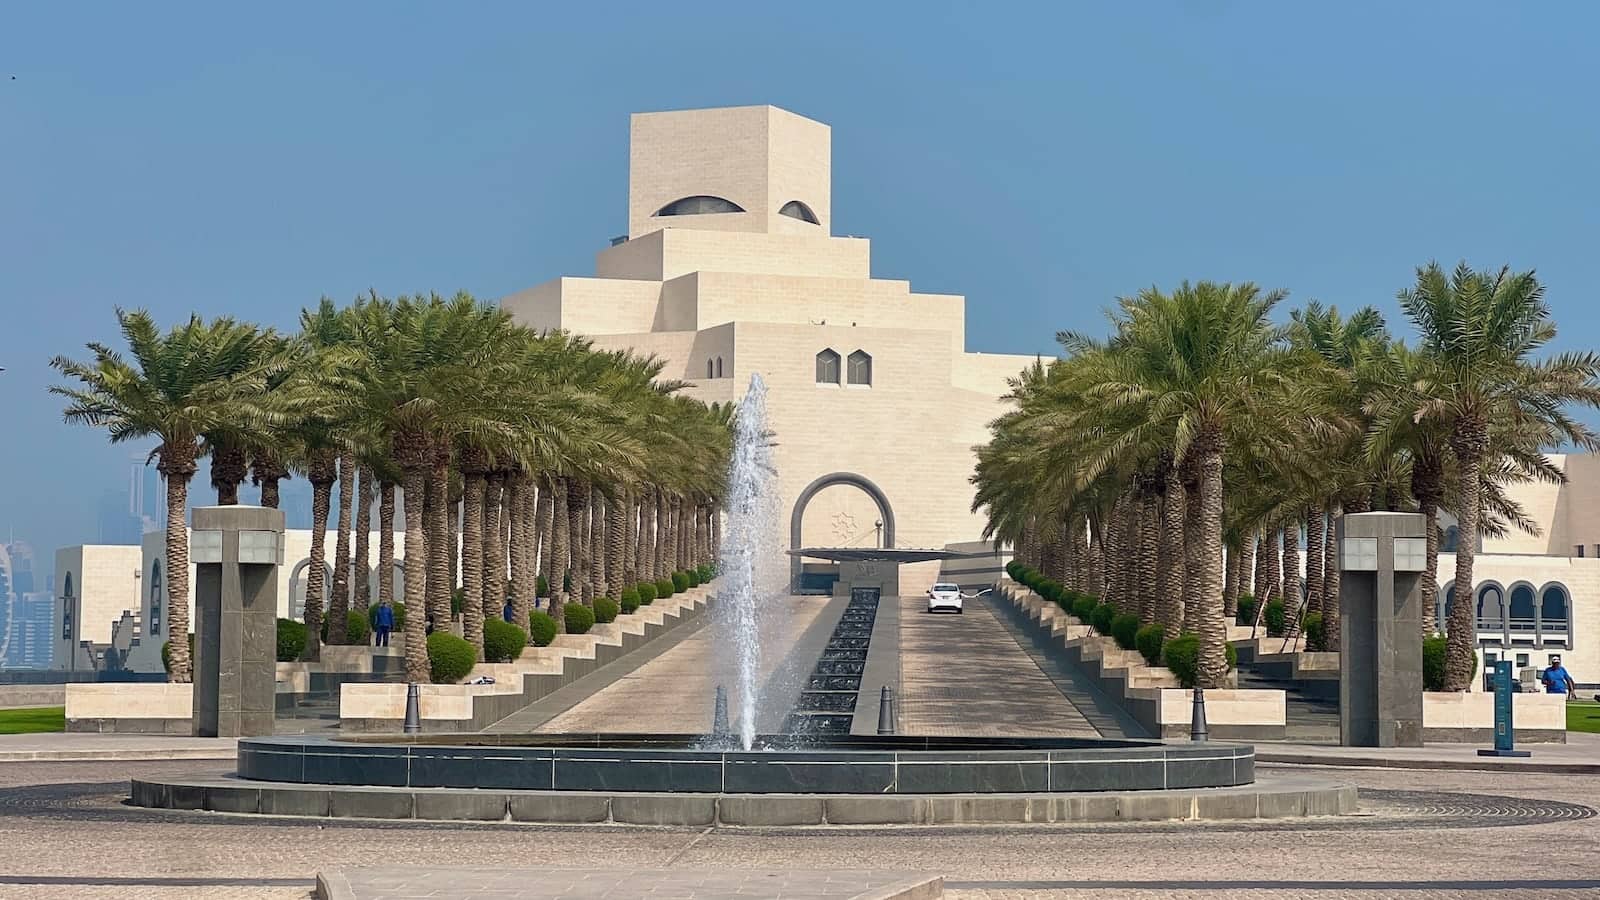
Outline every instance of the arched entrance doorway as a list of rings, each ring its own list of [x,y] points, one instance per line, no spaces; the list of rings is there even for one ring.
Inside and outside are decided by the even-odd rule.
[[[806,547],[872,547],[893,548],[895,544],[895,521],[892,507],[883,491],[870,479],[855,473],[838,472],[816,478],[797,497],[791,515],[790,550]],[[833,580],[837,579],[838,561],[811,560],[792,555],[790,589],[797,593],[831,593]]]

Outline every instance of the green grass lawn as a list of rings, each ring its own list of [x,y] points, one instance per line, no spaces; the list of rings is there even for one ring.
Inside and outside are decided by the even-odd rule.
[[[1600,703],[1572,701],[1567,704],[1567,730],[1600,734]]]
[[[65,730],[64,707],[41,707],[37,708],[9,709],[0,710],[0,734],[15,734],[61,732]]]

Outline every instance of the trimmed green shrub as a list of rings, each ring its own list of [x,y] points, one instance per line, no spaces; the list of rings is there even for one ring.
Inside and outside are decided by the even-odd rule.
[[[1199,648],[1199,637],[1192,633],[1183,633],[1178,637],[1165,643],[1162,652],[1163,663],[1178,679],[1183,687],[1194,687]]]
[[[596,623],[603,624],[613,622],[617,617],[620,611],[619,604],[608,596],[595,597],[593,609]]]
[[[1014,559],[1005,565],[1005,571],[1012,580],[1018,580],[1018,575],[1021,565],[1017,560]]]
[[[288,662],[298,660],[305,651],[308,638],[306,624],[289,619],[279,618],[277,622],[276,636],[277,646],[277,661]]]
[[[1444,690],[1445,678],[1445,662],[1448,654],[1447,647],[1447,636],[1437,635],[1424,638],[1422,645],[1423,667],[1423,686],[1425,691],[1439,692]],[[1477,654],[1473,654],[1473,679],[1478,676],[1479,666]]]
[[[1240,594],[1236,601],[1236,623],[1242,625],[1253,625],[1256,607],[1256,599],[1250,594]]]
[[[1081,623],[1087,625],[1091,624],[1095,609],[1099,605],[1097,599],[1091,596],[1081,595],[1074,602],[1071,612]]]
[[[496,663],[514,661],[519,657],[528,640],[527,632],[515,625],[497,617],[484,620],[484,658],[486,662]]]
[[[595,625],[595,614],[591,608],[580,603],[568,603],[563,608],[566,633],[578,635],[585,634]]]
[[[1117,614],[1115,607],[1108,603],[1099,603],[1091,616],[1090,623],[1097,632],[1104,636],[1110,636],[1112,626]]]
[[[391,603],[394,616],[394,623],[393,632],[397,634],[403,633],[405,624],[405,608],[403,603],[396,601]],[[374,604],[368,607],[367,616],[370,631],[376,631],[376,614],[381,604]]]
[[[529,632],[531,643],[535,646],[543,647],[549,645],[557,635],[558,626],[554,618],[548,613],[542,610],[535,610],[530,613]]]
[[[675,593],[683,592],[689,589],[688,575],[683,572],[679,571],[673,573],[670,577]]]
[[[1195,681],[1199,649],[1199,637],[1191,632],[1185,632],[1175,639],[1166,643],[1162,651],[1162,660],[1165,665],[1179,680],[1184,687],[1194,687]],[[1231,643],[1224,644],[1227,669],[1231,671],[1237,667],[1237,651]]]
[[[170,645],[170,641],[163,643],[160,654],[164,670],[170,674],[171,670]],[[193,663],[194,655],[194,634],[190,633],[188,636],[191,664]],[[281,660],[284,661],[293,661],[291,660]]]
[[[1160,665],[1164,640],[1164,627],[1159,624],[1150,624],[1137,629],[1135,640],[1136,647],[1149,665],[1154,666]]]
[[[688,582],[688,588],[694,588],[699,587],[702,581],[697,571],[692,569],[685,572]]]
[[[642,582],[636,586],[641,605],[649,605],[658,597],[656,585],[652,582]]]
[[[715,578],[714,568],[708,564],[703,564],[698,569],[698,575],[702,584],[708,583]]]
[[[549,582],[545,575],[538,575],[536,578],[536,596],[541,597],[549,597]]]
[[[363,646],[369,642],[371,631],[367,615],[363,612],[351,610],[347,616],[346,645]]]
[[[664,599],[672,597],[676,591],[675,586],[671,579],[664,578],[655,582],[658,599]]]
[[[476,662],[476,650],[471,643],[445,630],[437,630],[426,638],[431,681],[436,684],[453,684],[459,682],[471,672]]]
[[[1284,604],[1281,599],[1275,598],[1267,602],[1263,615],[1263,620],[1269,637],[1280,637],[1284,635],[1286,622],[1286,613]]]
[[[1125,650],[1133,650],[1137,649],[1136,637],[1140,627],[1138,615],[1128,614],[1118,614],[1113,620],[1111,626],[1111,633],[1118,646]]]
[[[1306,639],[1306,647],[1308,651],[1321,651],[1327,648],[1324,617],[1319,613],[1312,612],[1305,616],[1302,626]]]
[[[630,587],[622,590],[620,594],[620,610],[622,614],[630,614],[636,611],[640,607],[642,602],[639,592],[636,588]]]

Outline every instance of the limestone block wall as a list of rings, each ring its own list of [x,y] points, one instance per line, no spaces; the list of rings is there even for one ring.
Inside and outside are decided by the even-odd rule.
[[[139,596],[136,585],[141,559],[139,547],[118,545],[78,545],[57,550],[55,557],[55,608],[53,618],[53,667],[69,669],[87,668],[88,659],[77,651],[83,640],[105,645],[111,642],[113,625],[125,610],[139,609]]]
[[[738,272],[861,279],[870,278],[870,241],[862,238],[804,234],[744,234],[726,231],[695,230],[689,227],[689,219],[703,220],[711,217],[676,217],[666,220],[653,231],[600,251],[595,259],[597,277],[663,281],[698,271]]]

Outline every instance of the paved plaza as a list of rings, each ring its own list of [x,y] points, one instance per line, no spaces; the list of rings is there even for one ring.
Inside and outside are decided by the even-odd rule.
[[[806,829],[802,830],[583,828],[252,818],[145,810],[124,806],[128,777],[200,777],[226,772],[225,764],[201,761],[114,763],[10,763],[0,768],[0,897],[274,898],[305,898],[318,871],[376,866],[474,866],[490,875],[505,867],[584,865],[702,871],[805,868],[823,872],[887,869],[943,875],[949,898],[1140,898],[1226,896],[1248,898],[1590,897],[1600,895],[1600,825],[1600,777],[1353,769],[1331,773],[1363,788],[1365,816],[1304,821],[919,830]]]

